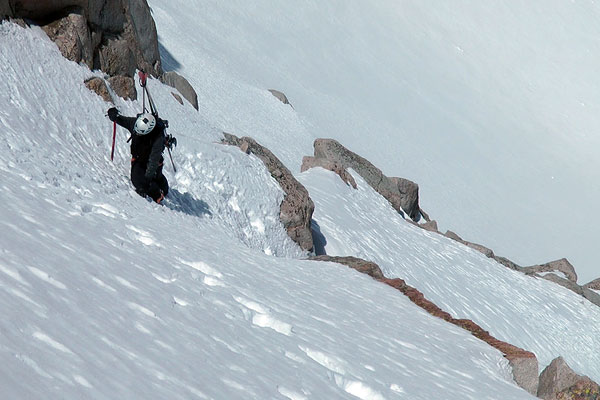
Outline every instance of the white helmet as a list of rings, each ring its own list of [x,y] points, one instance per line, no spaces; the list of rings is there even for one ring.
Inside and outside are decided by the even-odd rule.
[[[135,133],[139,135],[145,135],[151,132],[154,128],[156,124],[156,119],[152,114],[148,113],[142,113],[144,114],[139,114],[135,123],[134,128]]]

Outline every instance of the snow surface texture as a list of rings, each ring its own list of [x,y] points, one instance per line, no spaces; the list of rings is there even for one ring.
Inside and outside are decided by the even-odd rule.
[[[206,63],[195,76],[203,81],[200,113],[173,100],[169,89],[152,80],[149,84],[162,116],[168,118],[180,144],[174,155],[180,168],[176,176],[166,167],[173,195],[164,208],[135,195],[128,181],[128,149],[121,129],[114,164],[109,159],[112,126],[103,115],[108,106],[83,86],[84,79],[95,74],[65,59],[39,29],[26,30],[7,23],[0,25],[0,119],[4,139],[0,144],[0,303],[5,314],[0,322],[0,398],[178,399],[353,398],[367,399],[410,398],[483,399],[534,398],[513,384],[506,360],[497,351],[458,328],[426,314],[393,289],[340,265],[297,260],[303,254],[287,237],[277,217],[282,193],[259,161],[235,148],[218,145],[221,129],[256,137],[294,170],[312,145],[310,124],[274,98],[200,56],[194,65]],[[344,250],[344,236],[357,241],[344,255],[379,253],[374,258],[389,275],[402,277],[456,317],[478,314],[477,323],[510,343],[530,343],[547,349],[537,356],[548,359],[554,342],[542,340],[550,326],[563,331],[561,354],[577,371],[599,380],[597,355],[581,356],[581,349],[597,349],[598,333],[589,321],[598,320],[597,309],[574,294],[542,280],[529,279],[498,266],[468,248],[410,226],[361,182],[359,191],[351,191],[333,174],[313,169],[300,176],[323,213],[316,215],[331,255]],[[142,107],[138,102],[117,101],[121,111],[131,115]],[[546,313],[543,326],[529,320],[535,312]],[[391,220],[374,230],[373,218],[382,215]],[[230,109],[221,103],[231,98],[240,103]],[[342,207],[329,212],[334,197]],[[514,293],[522,279],[527,291]],[[558,299],[550,300],[549,292],[558,292]],[[158,22],[162,11],[153,5]]]
[[[596,242],[600,234],[600,213],[596,212],[600,191],[600,163],[597,153],[600,146],[600,81],[597,74],[600,28],[600,6],[594,1],[533,0],[524,2],[408,1],[381,0],[374,3],[355,0],[285,2],[230,0],[150,0],[163,47],[170,52],[164,67],[175,69],[188,77],[199,91],[201,111],[215,126],[254,137],[277,153],[292,171],[297,171],[300,155],[312,155],[311,137],[332,137],[381,168],[386,175],[408,178],[420,184],[422,208],[439,222],[440,229],[450,229],[469,241],[481,243],[524,267],[566,257],[575,265],[581,285],[598,277]],[[294,117],[264,116],[269,88],[279,89],[287,95],[307,129],[298,129]],[[257,107],[261,119],[270,120],[268,126],[257,124]]]

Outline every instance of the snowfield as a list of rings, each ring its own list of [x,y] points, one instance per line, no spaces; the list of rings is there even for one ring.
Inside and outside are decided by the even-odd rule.
[[[219,143],[222,131],[251,136],[274,152],[308,189],[316,207],[314,218],[326,240],[325,250],[331,255],[353,255],[377,262],[388,277],[401,277],[455,318],[470,318],[498,338],[536,353],[542,369],[559,354],[578,372],[600,382],[600,309],[568,290],[541,279],[532,279],[507,269],[464,246],[409,224],[355,174],[359,190],[350,189],[334,174],[318,168],[299,174],[302,155],[311,155],[313,138],[330,136],[357,146],[351,126],[364,116],[365,110],[338,126],[325,124],[327,111],[337,115],[348,103],[315,91],[312,105],[300,94],[293,110],[267,92],[267,78],[272,77],[276,90],[295,79],[294,94],[308,78],[269,73],[285,70],[267,59],[260,63],[250,56],[247,70],[237,62],[240,55],[262,54],[272,38],[246,35],[246,24],[258,15],[271,26],[288,23],[303,27],[309,43],[317,45],[321,37],[310,29],[317,10],[335,26],[340,23],[331,7],[309,3],[295,19],[285,19],[285,6],[275,14],[264,0],[242,9],[240,2],[151,1],[167,68],[179,69],[198,90],[200,111],[176,102],[170,89],[151,79],[148,84],[161,116],[168,119],[179,144],[173,155],[179,171],[175,174],[168,163],[164,169],[172,189],[164,207],[139,198],[129,183],[129,159],[126,133],[119,129],[114,163],[110,161],[112,125],[104,115],[109,105],[83,86],[84,79],[102,74],[66,60],[40,29],[24,29],[7,22],[0,24],[0,202],[0,305],[4,314],[0,322],[0,399],[364,399],[534,399],[512,381],[510,368],[501,353],[462,330],[424,312],[397,291],[342,265],[303,260],[306,255],[288,238],[278,216],[283,193],[258,159]],[[388,173],[395,170],[395,157],[372,141],[362,154]],[[125,115],[137,114],[142,104],[119,99],[116,104]],[[301,63],[291,44],[279,62]],[[356,3],[346,8],[359,22]],[[368,117],[363,127],[378,129]],[[214,27],[230,28],[226,36]],[[206,16],[201,25],[192,15]]]

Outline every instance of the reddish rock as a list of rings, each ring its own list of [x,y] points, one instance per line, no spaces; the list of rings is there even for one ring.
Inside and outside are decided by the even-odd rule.
[[[571,369],[562,357],[558,357],[551,362],[544,370],[540,376],[537,396],[545,400],[595,400],[600,398],[600,391],[598,385],[586,376],[579,375]]]
[[[376,279],[383,279],[384,277],[382,272],[378,265],[375,263],[358,258],[349,256],[343,257],[330,256],[324,255],[319,256],[314,256],[309,258],[310,260],[319,261],[333,262],[345,265],[360,272],[368,275]]]
[[[534,354],[510,344],[499,340],[493,337],[486,331],[474,322],[466,319],[455,319],[448,313],[442,310],[433,303],[425,298],[423,294],[416,289],[406,284],[403,280],[398,278],[392,279],[383,278],[380,281],[389,285],[399,290],[407,296],[411,301],[431,314],[453,324],[461,327],[470,332],[476,337],[484,341],[504,354],[512,368],[513,372],[513,378],[518,385],[530,393],[535,394],[537,390],[538,380],[538,364],[537,359]]]

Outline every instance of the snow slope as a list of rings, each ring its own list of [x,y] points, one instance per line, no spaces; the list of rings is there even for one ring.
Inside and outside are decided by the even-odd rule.
[[[442,390],[451,398],[532,398],[512,383],[507,365],[500,353],[463,331],[426,314],[394,290],[340,265],[296,260],[300,251],[285,238],[281,224],[273,223],[281,193],[259,162],[236,149],[214,144],[216,135],[190,107],[183,108],[170,98],[169,90],[151,81],[157,104],[188,133],[178,135],[181,151],[176,153],[182,171],[171,178],[174,196],[165,208],[138,197],[128,185],[125,138],[121,135],[115,164],[109,161],[110,125],[102,114],[108,106],[81,84],[92,72],[63,59],[57,49],[40,31],[5,23],[0,26],[0,58],[2,102],[1,120],[4,139],[1,144],[0,303],[5,314],[0,322],[0,397],[8,399],[109,399],[362,398],[432,398]],[[120,101],[121,110],[133,112],[140,104]],[[259,224],[241,221],[254,215]],[[279,252],[280,258],[265,253]]]
[[[355,0],[307,1],[302,2],[187,0],[151,1],[162,44],[172,54],[165,65],[188,76],[200,92],[202,112],[216,126],[254,136],[279,154],[294,172],[301,157],[288,160],[285,153],[312,154],[307,138],[333,137],[380,167],[389,176],[402,176],[420,184],[422,206],[444,229],[451,229],[470,241],[481,243],[524,266],[566,257],[575,265],[582,284],[599,277],[594,243],[599,235],[600,215],[596,211],[600,165],[598,159],[600,120],[600,81],[597,74],[600,28],[597,23],[600,9],[596,1],[533,0],[525,2],[405,1],[384,0],[373,3]],[[254,125],[254,103],[264,101],[255,89],[276,88],[287,94],[308,131],[297,131],[291,144],[287,129],[278,124],[267,127]],[[277,137],[284,139],[285,146],[270,146]]]
[[[295,172],[302,154],[310,154],[315,123],[279,102],[255,82],[249,82],[231,66],[225,67],[225,47],[212,55],[166,37],[178,31],[160,28],[169,15],[152,3],[167,57],[175,65],[183,53],[192,58],[186,68],[198,68],[192,79],[200,95],[201,112],[179,105],[170,94],[171,89],[150,80],[150,90],[180,144],[174,155],[180,171],[175,175],[166,167],[173,192],[165,208],[148,202],[136,195],[129,185],[126,137],[121,130],[114,164],[109,160],[111,126],[103,115],[108,106],[83,86],[83,79],[96,74],[65,60],[39,29],[25,30],[9,23],[0,24],[0,120],[3,138],[0,147],[0,303],[5,315],[0,322],[0,397],[13,399],[76,398],[188,399],[341,398],[381,399],[408,398],[486,399],[533,398],[512,383],[507,363],[500,353],[461,330],[428,315],[396,291],[354,271],[335,264],[302,261],[303,253],[288,239],[278,219],[278,206],[283,194],[257,159],[216,143],[222,130],[251,135],[270,148]],[[350,190],[333,175],[320,169],[298,175],[316,201],[315,217],[325,235],[329,254],[360,255],[378,261],[388,275],[402,277],[456,317],[470,317],[500,338],[536,352],[543,366],[554,354],[561,355],[578,371],[600,381],[599,361],[590,349],[598,348],[597,308],[548,282],[528,279],[498,266],[472,250],[408,225],[359,179],[359,191]],[[142,107],[138,102],[117,101],[122,112],[132,114]],[[229,23],[239,16],[222,11],[208,14]],[[187,34],[185,40],[208,40],[202,36]],[[239,47],[249,52],[253,45],[239,41]],[[181,28],[193,31],[183,18]]]

